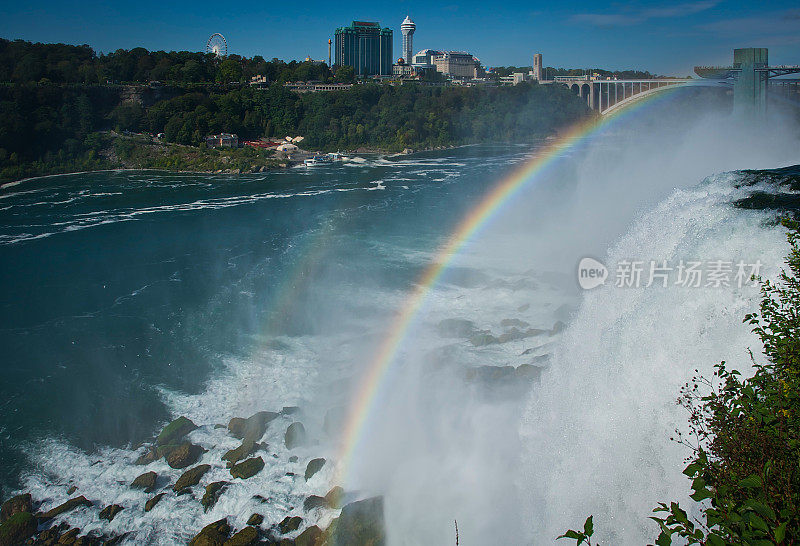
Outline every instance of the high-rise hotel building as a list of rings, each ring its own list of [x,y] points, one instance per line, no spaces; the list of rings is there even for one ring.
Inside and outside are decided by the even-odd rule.
[[[348,65],[353,67],[356,76],[391,75],[393,62],[393,31],[389,28],[381,28],[379,23],[373,22],[353,21],[350,26],[337,28],[335,32],[335,58],[336,64],[341,66]]]

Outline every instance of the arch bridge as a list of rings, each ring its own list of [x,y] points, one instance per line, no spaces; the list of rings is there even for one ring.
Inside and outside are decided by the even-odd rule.
[[[575,94],[584,99],[589,107],[604,116],[634,101],[667,89],[696,83],[696,80],[664,78],[652,79],[635,79],[623,80],[581,76],[572,77],[568,76],[558,76],[553,79],[557,83],[565,85]]]

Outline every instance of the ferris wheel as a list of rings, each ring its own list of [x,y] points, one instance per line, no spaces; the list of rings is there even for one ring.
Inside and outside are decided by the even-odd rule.
[[[210,53],[215,55],[218,57],[225,57],[227,54],[227,44],[226,40],[222,34],[218,33],[214,33],[208,40],[206,46],[206,53]]]

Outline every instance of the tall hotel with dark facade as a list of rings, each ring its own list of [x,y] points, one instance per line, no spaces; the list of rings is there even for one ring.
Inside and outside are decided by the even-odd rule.
[[[353,21],[351,26],[338,28],[335,32],[335,63],[341,66],[348,65],[353,67],[357,76],[391,75],[393,62],[393,31],[389,28],[381,28],[379,23],[373,22]]]

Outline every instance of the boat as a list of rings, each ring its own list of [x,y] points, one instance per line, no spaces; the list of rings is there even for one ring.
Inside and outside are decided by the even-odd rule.
[[[316,166],[324,164],[329,164],[333,162],[327,155],[317,154],[312,157],[304,160],[304,165],[308,167],[312,166]]]

